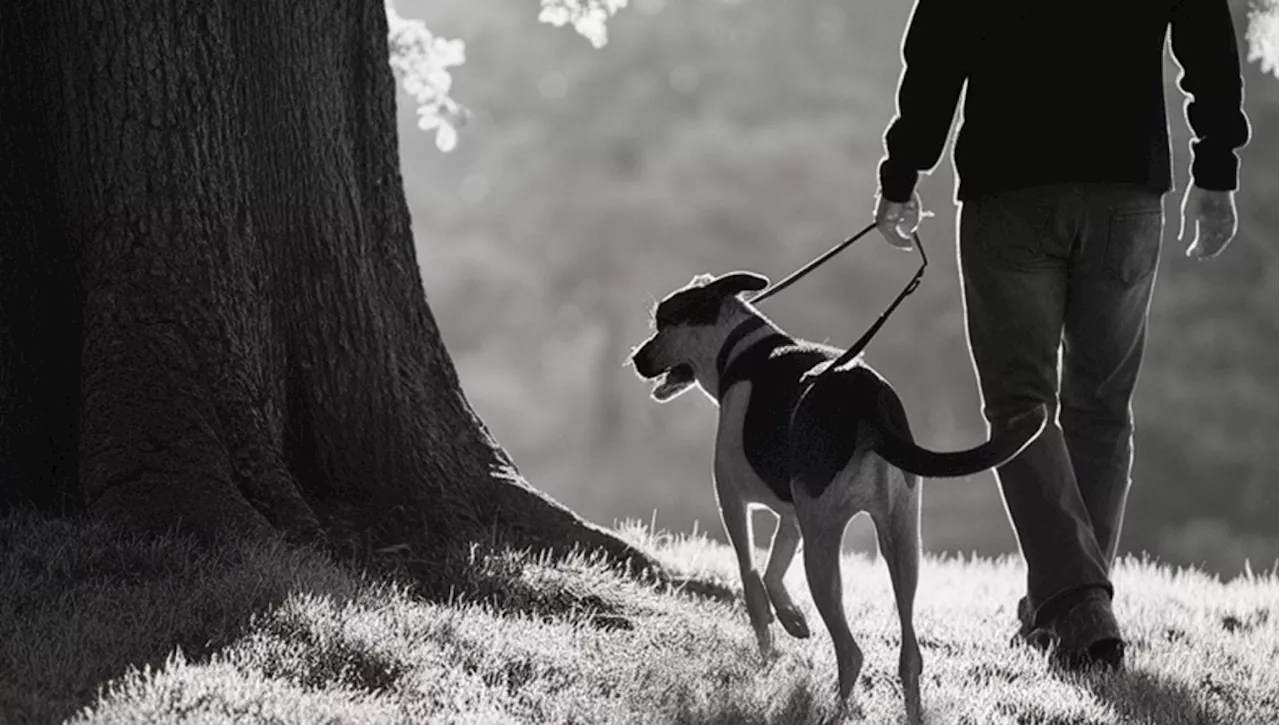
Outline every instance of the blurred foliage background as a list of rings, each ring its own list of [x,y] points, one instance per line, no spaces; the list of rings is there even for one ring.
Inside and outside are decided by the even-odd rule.
[[[623,361],[648,332],[650,305],[697,273],[750,269],[778,279],[870,221],[882,133],[893,112],[901,34],[912,8],[907,0],[771,2],[764,0],[634,0],[609,23],[609,43],[598,51],[573,32],[539,23],[533,0],[396,0],[398,11],[466,44],[466,64],[453,70],[453,95],[473,112],[455,151],[443,155],[420,129],[411,100],[401,104],[401,156],[425,287],[470,399],[532,483],[599,524],[637,517],[673,531],[698,529],[724,540],[710,482],[715,408],[696,392],[659,407]],[[1175,63],[1169,58],[1165,77],[1178,189],[1166,197],[1166,230],[1144,372],[1136,397],[1136,464],[1121,549],[1232,576],[1249,560],[1258,571],[1277,561],[1277,81],[1253,63],[1246,69],[1246,96],[1254,138],[1242,155],[1239,236],[1222,259],[1201,265],[1187,261],[1175,234],[1189,156]],[[898,387],[920,441],[936,449],[968,448],[986,437],[964,332],[956,267],[952,168],[948,159],[919,186],[927,208],[938,213],[920,229],[932,262],[924,283],[876,338],[866,357]],[[761,308],[792,334],[847,346],[870,324],[910,276],[917,261],[870,237]],[[992,555],[1017,549],[992,473],[926,483],[923,534],[926,551]],[[873,552],[871,524],[862,516],[852,526],[846,545]],[[1232,0],[1243,44],[1248,5]],[[764,541],[773,528],[758,514],[757,537]]]

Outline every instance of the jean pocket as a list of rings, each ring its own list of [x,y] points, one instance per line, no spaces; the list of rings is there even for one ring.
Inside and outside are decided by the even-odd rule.
[[[978,246],[984,258],[1007,268],[1028,270],[1042,266],[1049,224],[1053,213],[1053,206],[1045,200],[1020,198],[1013,194],[989,196],[979,207],[975,227]]]
[[[1106,267],[1111,276],[1124,285],[1131,286],[1146,280],[1154,271],[1158,263],[1164,222],[1161,208],[1120,210],[1112,212],[1109,222],[1106,252]]]

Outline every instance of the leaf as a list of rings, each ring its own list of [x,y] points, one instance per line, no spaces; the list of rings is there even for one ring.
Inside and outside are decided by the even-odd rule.
[[[549,5],[543,7],[540,11],[538,17],[539,22],[550,24],[556,27],[561,27],[570,21],[571,17],[569,9],[561,5]]]
[[[438,128],[445,123],[443,118],[436,113],[434,109],[424,107],[419,109],[420,117],[418,123],[419,130],[427,131]]]
[[[1258,62],[1263,73],[1271,73],[1280,78],[1280,5],[1274,0],[1266,0],[1253,7],[1249,15],[1249,22],[1246,32],[1246,37],[1249,46],[1247,58],[1248,62]]]
[[[451,125],[442,121],[437,129],[436,138],[436,145],[439,150],[446,153],[451,151],[456,147],[458,136],[455,128]]]

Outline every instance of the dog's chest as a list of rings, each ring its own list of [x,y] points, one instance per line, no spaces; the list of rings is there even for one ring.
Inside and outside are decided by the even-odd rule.
[[[720,389],[727,391],[738,382],[750,382],[750,392],[745,402],[733,400],[735,409],[723,424],[737,427],[739,432],[733,441],[741,450],[732,452],[741,457],[758,480],[780,501],[791,502],[790,480],[792,475],[791,446],[791,416],[803,390],[802,375],[815,366],[831,359],[831,353],[821,348],[788,346],[748,350],[726,370]]]

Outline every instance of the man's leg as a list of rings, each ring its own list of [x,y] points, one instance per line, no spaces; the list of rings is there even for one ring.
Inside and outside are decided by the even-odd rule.
[[[1116,552],[1127,495],[1131,482],[1133,418],[1130,406],[1143,355],[1149,306],[1155,279],[1163,226],[1161,196],[1152,190],[1130,185],[1099,185],[1086,190],[1085,213],[1073,265],[1072,290],[1066,307],[1060,418],[1068,450],[1093,529],[1109,570]]]
[[[1104,552],[1099,547],[1062,432],[1056,420],[1059,351],[1072,282],[1071,251],[1081,205],[1078,185],[1061,185],[994,195],[961,207],[959,246],[968,340],[983,400],[983,412],[992,428],[999,428],[1012,416],[1039,402],[1049,406],[1050,421],[1041,435],[1018,456],[995,471],[1027,566],[1027,602],[1032,626],[1044,626],[1090,592],[1111,595]]]

